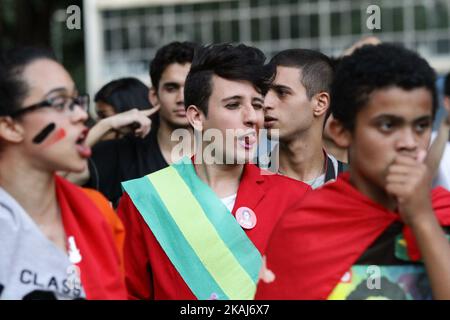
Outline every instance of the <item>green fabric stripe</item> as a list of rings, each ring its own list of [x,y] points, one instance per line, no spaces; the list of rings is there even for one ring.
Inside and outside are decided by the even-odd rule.
[[[175,168],[171,166],[163,170],[154,173],[148,176],[171,215],[186,239],[217,283],[230,299],[252,299],[256,287],[254,282],[246,271],[235,258],[231,251],[218,234],[215,228],[211,223],[194,196],[188,186],[180,176]],[[202,233],[201,237],[197,236]]]
[[[136,207],[152,231],[159,243],[170,260],[196,297],[201,300],[209,299],[212,293],[216,293],[219,299],[229,299],[208,272],[190,245],[180,232],[178,227],[147,177],[128,181],[122,183],[124,189],[128,194]]]
[[[230,249],[243,268],[247,271],[255,283],[257,282],[262,260],[260,253],[230,212],[208,185],[205,184],[196,174],[193,164],[189,158],[184,158],[182,161],[173,165],[188,186],[217,232]]]

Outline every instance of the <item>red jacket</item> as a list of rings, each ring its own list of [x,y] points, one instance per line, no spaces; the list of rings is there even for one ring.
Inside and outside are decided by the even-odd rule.
[[[162,249],[155,237],[127,194],[125,192],[119,204],[118,211],[126,230],[126,234],[124,252],[126,280],[129,298],[134,299],[197,299],[193,294]],[[246,164],[244,170],[232,214],[234,215],[237,209],[243,206],[251,208],[257,216],[257,224],[252,230],[244,230],[259,252],[264,255],[268,240],[276,223],[281,216],[302,199],[310,187],[302,182],[278,175],[261,175],[261,169],[254,165]]]

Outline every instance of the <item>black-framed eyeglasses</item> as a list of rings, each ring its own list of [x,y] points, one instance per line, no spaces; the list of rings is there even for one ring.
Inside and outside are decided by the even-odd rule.
[[[83,110],[87,112],[89,108],[89,97],[88,93],[83,95],[80,95],[76,97],[66,97],[60,96],[62,97],[51,98],[47,99],[35,104],[22,108],[9,115],[14,118],[21,116],[26,113],[37,110],[43,108],[53,108],[59,111],[73,111],[75,108],[75,106],[79,106]]]

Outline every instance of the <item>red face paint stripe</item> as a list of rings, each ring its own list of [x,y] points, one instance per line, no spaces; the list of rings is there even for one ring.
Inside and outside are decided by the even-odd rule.
[[[62,128],[61,128],[57,130],[55,134],[48,139],[44,144],[44,145],[42,146],[47,147],[54,144],[65,137],[66,135],[66,131]]]

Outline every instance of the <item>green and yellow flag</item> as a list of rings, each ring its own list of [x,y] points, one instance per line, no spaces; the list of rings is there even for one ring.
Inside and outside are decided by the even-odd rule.
[[[211,298],[212,293],[218,299],[253,299],[256,289],[256,285],[261,264],[261,255],[230,212],[213,191],[197,175],[189,157],[182,160],[166,168],[141,178],[122,183],[123,187],[144,219],[165,252],[183,279],[197,298],[202,300]]]

